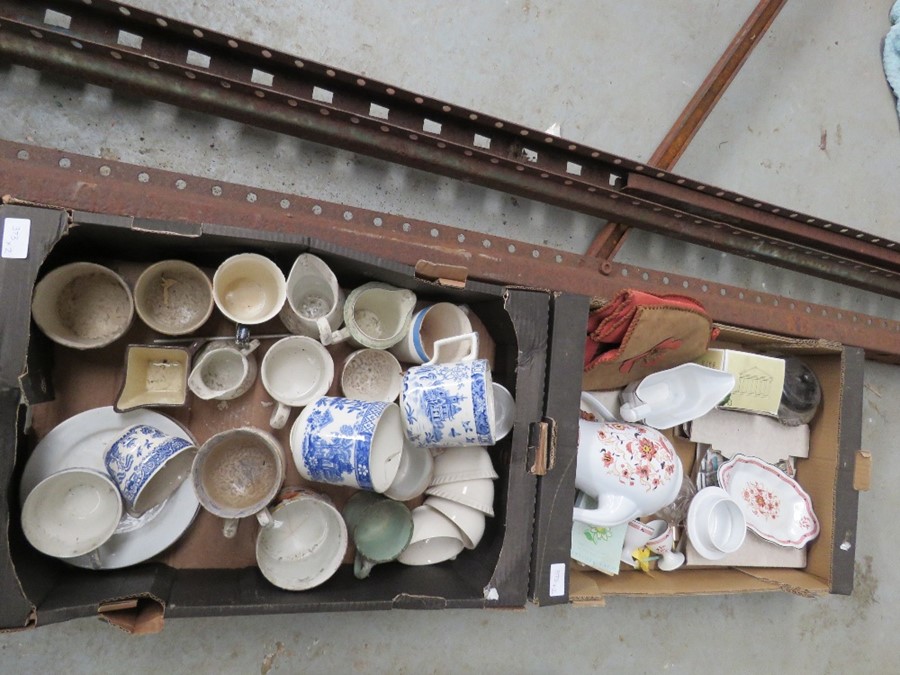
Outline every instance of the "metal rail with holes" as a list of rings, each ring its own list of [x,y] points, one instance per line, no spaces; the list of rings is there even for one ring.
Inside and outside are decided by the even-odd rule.
[[[166,231],[164,221],[225,225],[308,236],[414,266],[423,261],[464,268],[470,278],[609,298],[624,286],[656,293],[683,292],[699,299],[718,321],[780,334],[802,337],[818,336],[865,348],[868,358],[900,363],[900,322],[680,275],[606,261],[600,270],[595,258],[429,222],[287,194],[0,140],[0,190],[6,201],[30,203],[133,218],[136,228]]]
[[[900,245],[860,231],[697,182],[479,112],[451,104],[109,0],[0,0],[0,58],[91,82],[479,184],[636,227],[823,277],[894,297],[900,297]]]

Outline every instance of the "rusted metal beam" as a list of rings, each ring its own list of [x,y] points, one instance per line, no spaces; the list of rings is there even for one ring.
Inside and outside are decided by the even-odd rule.
[[[624,286],[661,294],[672,292],[690,295],[701,301],[718,321],[790,336],[821,337],[866,349],[868,358],[900,362],[900,322],[662,271],[608,262],[601,267],[596,259],[542,246],[415,219],[335,203],[32,146],[0,141],[0,190],[6,202],[24,202],[126,217],[146,220],[209,223],[281,233],[299,234],[414,266],[421,261],[466,268],[469,278],[610,298]]]
[[[88,5],[72,0],[46,0],[38,5],[27,0],[0,0],[0,58],[129,92],[441,174],[680,239],[807,272],[888,295],[900,296],[900,268],[892,259],[889,241],[842,226],[843,235],[866,249],[873,264],[853,259],[844,265],[830,252],[823,258],[814,239],[787,250],[784,236],[759,231],[753,219],[724,229],[718,220],[623,192],[636,174],[726,202],[747,202],[760,211],[782,213],[778,207],[703,184],[534,129],[353,74],[109,0],[94,0]],[[786,225],[792,217],[825,230],[835,224],[786,210],[774,221]],[[56,12],[48,20],[47,7]]]
[[[668,170],[673,168],[709,114],[746,61],[752,51],[780,12],[787,0],[761,0],[757,5],[696,92],[647,163]]]
[[[649,165],[667,171],[672,170],[699,129],[785,4],[787,0],[760,0],[760,1],[709,73],[648,161]],[[588,248],[587,255],[607,259],[612,258],[625,241],[629,227],[618,223],[608,223],[598,234]]]

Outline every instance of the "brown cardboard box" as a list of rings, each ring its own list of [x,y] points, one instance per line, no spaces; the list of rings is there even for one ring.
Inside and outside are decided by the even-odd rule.
[[[399,608],[470,608],[523,606],[526,600],[534,508],[536,440],[546,435],[545,385],[549,314],[553,299],[547,291],[509,288],[471,281],[446,287],[432,280],[444,275],[417,276],[415,269],[304,237],[301,224],[293,233],[274,233],[190,223],[165,223],[9,205],[0,207],[0,217],[28,218],[31,228],[28,258],[0,260],[5,319],[0,325],[0,532],[0,628],[21,628],[99,614],[128,631],[148,632],[161,629],[163,616],[206,616],[285,612],[344,611]],[[356,580],[348,563],[328,583],[306,592],[286,592],[269,584],[254,565],[255,520],[242,521],[236,540],[223,539],[220,522],[202,510],[184,536],[161,555],[135,566],[99,572],[77,568],[35,552],[24,539],[19,522],[19,477],[36,442],[57,423],[83,410],[112,404],[120,382],[125,345],[155,337],[137,318],[127,336],[106,348],[79,353],[50,343],[30,322],[30,297],[35,278],[61,264],[82,258],[115,266],[129,279],[143,265],[165,258],[187,259],[210,271],[231,254],[247,251],[263,252],[287,271],[298,254],[307,250],[325,259],[348,287],[373,279],[414,290],[421,300],[445,299],[467,304],[485,341],[496,381],[510,389],[518,399],[514,431],[490,450],[500,480],[496,481],[495,513],[479,546],[444,564],[411,568],[398,563],[379,565],[367,580]],[[199,443],[220,429],[247,423],[266,428],[271,409],[259,382],[254,390],[225,406],[192,399],[186,407],[163,410],[189,427]],[[200,335],[225,335],[234,329],[216,314],[201,330]],[[352,491],[314,483],[311,488],[329,494],[340,507]],[[289,456],[287,485],[301,482]],[[257,332],[284,332],[275,319]],[[287,450],[289,426],[278,435]],[[343,346],[334,349],[337,364],[341,359]]]
[[[860,446],[861,426],[863,352],[821,339],[799,340],[731,327],[723,327],[717,346],[764,353],[789,353],[802,357],[817,374],[823,389],[823,406],[810,425],[810,457],[797,460],[797,480],[810,495],[821,526],[820,536],[808,546],[806,566],[802,569],[776,568],[753,568],[681,569],[671,572],[625,570],[615,578],[572,565],[560,554],[561,542],[568,544],[571,533],[562,525],[567,518],[571,522],[577,443],[569,437],[557,448],[557,468],[540,480],[538,497],[540,503],[548,504],[550,494],[557,513],[540,515],[558,524],[558,531],[543,530],[535,539],[534,556],[545,561],[544,567],[533,570],[531,594],[533,600],[542,604],[564,602],[596,604],[609,595],[677,595],[737,593],[781,590],[805,596],[827,593],[848,594],[852,591],[858,497],[853,481],[855,456]],[[556,569],[555,594],[550,593],[551,569]],[[577,376],[578,361],[570,366],[573,379]],[[551,349],[551,370],[559,368]],[[577,425],[577,417],[569,416],[570,424]],[[555,558],[543,554],[554,550]],[[564,569],[551,567],[565,563]]]

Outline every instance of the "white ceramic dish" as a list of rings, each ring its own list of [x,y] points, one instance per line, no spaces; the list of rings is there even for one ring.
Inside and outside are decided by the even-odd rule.
[[[140,409],[125,413],[116,413],[111,406],[89,410],[74,416],[53,428],[36,446],[25,467],[20,485],[20,498],[21,504],[33,488],[46,477],[64,469],[79,467],[94,469],[104,473],[103,454],[111,442],[125,429],[133,425],[148,424],[168,433],[194,440],[189,431],[170,418],[153,411]],[[176,541],[192,523],[199,509],[199,503],[189,479],[183,483],[162,505],[144,514],[138,519],[124,516],[112,537],[98,549],[100,569],[117,569],[145,561],[160,553]],[[86,569],[92,569],[91,555],[66,559],[69,564]]]
[[[746,534],[746,522],[740,508],[726,491],[719,487],[712,486],[700,490],[691,501],[686,518],[686,528],[688,536],[696,551],[704,558],[711,560],[723,559],[727,554],[736,550],[742,545]]]
[[[735,385],[734,375],[692,363],[686,363],[676,367],[649,375],[642,380],[627,387],[621,393],[622,404],[619,411],[622,418],[629,422],[643,421],[649,426],[659,429],[668,429],[706,414],[730,394]]]
[[[785,546],[800,548],[819,534],[819,522],[813,510],[811,499],[798,483],[778,468],[752,456],[738,454],[719,468],[718,475],[720,485],[738,503],[746,518],[748,528],[766,540]]]

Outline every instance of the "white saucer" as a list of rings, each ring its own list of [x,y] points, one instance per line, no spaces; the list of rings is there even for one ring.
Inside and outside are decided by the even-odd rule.
[[[33,488],[47,476],[67,468],[83,467],[107,473],[103,462],[103,453],[116,436],[129,426],[140,424],[152,425],[167,433],[194,440],[189,431],[167,416],[143,408],[124,413],[116,413],[111,406],[85,411],[57,425],[39,442],[26,464],[20,485],[21,504]],[[137,519],[124,516],[114,535],[99,549],[100,569],[117,569],[145,561],[160,553],[176,541],[192,523],[199,509],[199,503],[189,479],[183,483],[163,505]],[[65,559],[69,564],[92,570],[91,555]]]

